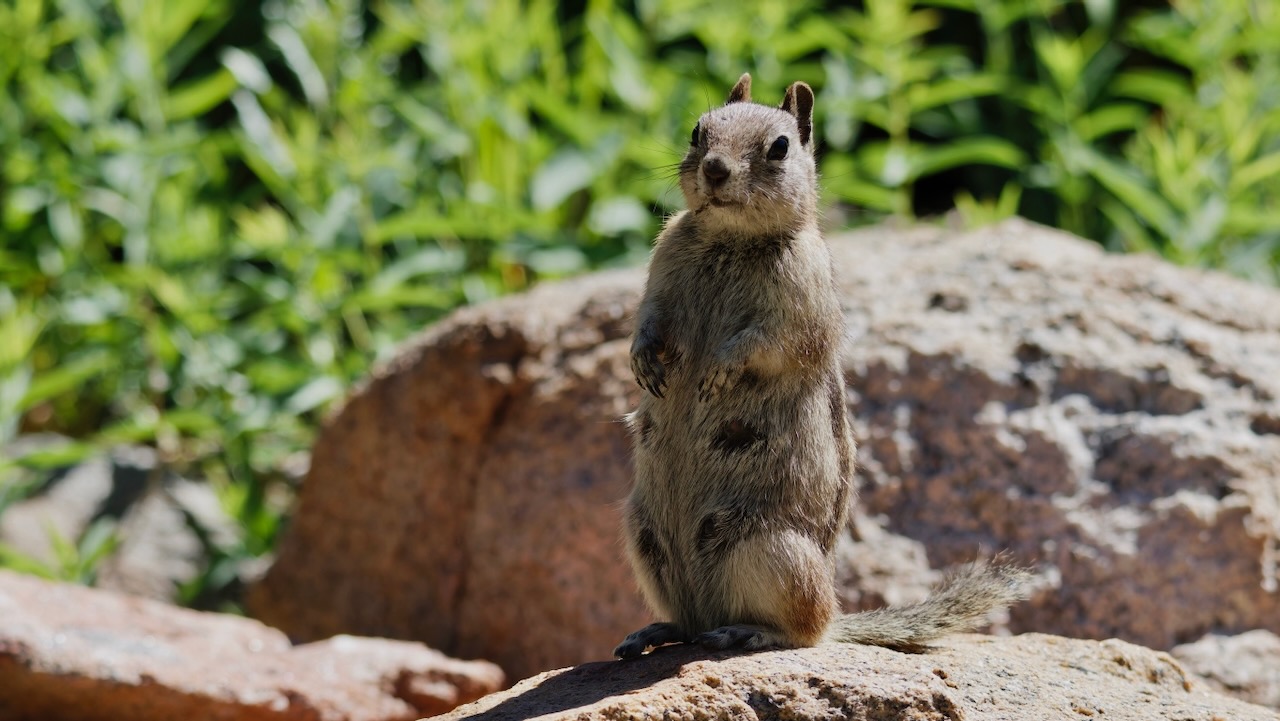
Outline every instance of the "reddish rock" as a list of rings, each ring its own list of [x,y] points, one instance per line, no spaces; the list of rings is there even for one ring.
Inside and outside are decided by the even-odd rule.
[[[345,636],[294,648],[282,632],[245,618],[191,611],[140,598],[41,580],[0,570],[0,718],[10,721],[55,719],[62,721],[205,719],[245,721],[389,721],[438,714],[502,687],[502,675],[492,664],[454,660],[416,643]]]
[[[937,227],[865,230],[831,239],[848,327],[846,373],[860,447],[860,495],[837,570],[850,609],[918,598],[941,568],[1002,548],[1041,568],[1041,591],[1009,614],[1009,628],[1100,638],[1119,637],[1164,650],[1212,632],[1280,631],[1280,312],[1280,292],[1219,275],[1177,268],[1147,256],[1109,256],[1090,243],[1019,220],[961,236]],[[432,328],[356,392],[320,435],[293,524],[266,579],[250,595],[251,612],[303,639],[348,632],[418,639],[456,655],[494,660],[515,677],[607,656],[622,636],[649,620],[619,550],[617,509],[630,484],[627,438],[618,420],[638,398],[627,360],[631,314],[644,278],[635,270],[594,275],[461,311]]]

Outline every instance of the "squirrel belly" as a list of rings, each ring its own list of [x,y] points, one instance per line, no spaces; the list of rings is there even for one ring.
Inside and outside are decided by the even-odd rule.
[[[623,513],[623,545],[642,593],[660,621],[630,634],[614,651],[619,658],[634,658],[663,643],[694,642],[713,648],[797,647],[837,641],[914,649],[939,636],[978,625],[988,613],[1024,597],[1027,573],[1003,562],[970,565],[918,605],[840,616],[834,583],[835,546],[853,500],[855,448],[847,412],[840,353],[844,326],[829,250],[817,224],[818,187],[812,132],[813,92],[801,81],[789,86],[780,108],[750,102],[750,75],[742,75],[724,106],[701,115],[680,168],[680,183],[688,208],[668,221],[655,245],[631,349],[631,369],[644,394],[627,422],[633,437],[635,481]]]

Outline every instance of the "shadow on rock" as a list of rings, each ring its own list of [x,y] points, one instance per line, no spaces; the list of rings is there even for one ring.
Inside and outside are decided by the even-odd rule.
[[[725,653],[710,654],[700,647],[685,645],[672,645],[657,649],[642,658],[630,661],[609,661],[588,663],[560,671],[547,672],[518,683],[508,694],[498,694],[461,708],[442,719],[465,718],[475,721],[514,721],[584,708],[610,697],[621,696],[646,688],[677,675],[690,662],[726,658],[734,655]]]

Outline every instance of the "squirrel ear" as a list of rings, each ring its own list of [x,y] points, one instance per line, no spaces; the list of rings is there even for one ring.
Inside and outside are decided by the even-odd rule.
[[[780,108],[796,117],[799,128],[801,144],[806,146],[811,139],[812,131],[812,114],[814,103],[814,95],[810,86],[801,81],[797,81],[787,89]]]
[[[733,87],[726,102],[726,105],[738,102],[750,102],[751,78],[750,73],[744,73]]]

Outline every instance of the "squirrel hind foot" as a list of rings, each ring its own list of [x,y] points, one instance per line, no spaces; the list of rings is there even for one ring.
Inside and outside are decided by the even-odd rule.
[[[743,624],[724,626],[701,634],[694,638],[694,642],[708,649],[717,650],[739,649],[746,651],[755,651],[790,646],[785,635],[775,630],[763,626]]]

